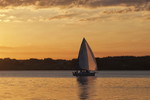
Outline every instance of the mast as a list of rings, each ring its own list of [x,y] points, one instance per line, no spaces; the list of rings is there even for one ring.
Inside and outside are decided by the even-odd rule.
[[[79,67],[78,65],[79,69],[90,70],[96,70],[97,68],[97,66],[95,58],[93,53],[90,47],[84,37],[83,40],[84,41],[82,41],[79,53],[78,57],[79,63]]]

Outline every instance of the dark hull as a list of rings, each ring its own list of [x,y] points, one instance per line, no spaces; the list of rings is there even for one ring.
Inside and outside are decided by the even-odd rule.
[[[95,72],[78,72],[80,73],[76,72],[73,72],[73,76],[95,76]]]

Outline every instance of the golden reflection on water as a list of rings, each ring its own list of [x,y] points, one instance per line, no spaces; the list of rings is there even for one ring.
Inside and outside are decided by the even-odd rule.
[[[150,100],[150,78],[105,78],[87,77],[78,77],[77,79],[79,91],[78,89],[78,95],[80,100]]]
[[[0,78],[0,100],[150,100],[150,78],[106,78],[86,77],[81,77],[75,78],[77,77],[69,78],[58,78],[50,77],[52,78],[28,77],[19,77],[21,78],[15,77],[2,77],[4,78]]]
[[[78,100],[78,97],[76,95],[77,89],[75,79],[65,78],[1,78],[0,81],[0,100]]]
[[[96,85],[95,81],[96,83],[96,77],[90,76],[91,77],[87,77],[83,76],[85,77],[78,77],[77,80],[79,88],[79,96],[81,97],[78,97],[82,100],[87,100],[91,98],[92,98],[93,94],[95,94],[96,90],[94,90],[95,88],[95,83]]]

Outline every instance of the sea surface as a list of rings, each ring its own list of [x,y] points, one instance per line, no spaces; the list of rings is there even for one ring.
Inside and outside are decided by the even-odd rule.
[[[96,77],[76,77],[72,76],[72,71],[0,71],[0,100],[150,100],[150,71],[99,71],[96,73]]]

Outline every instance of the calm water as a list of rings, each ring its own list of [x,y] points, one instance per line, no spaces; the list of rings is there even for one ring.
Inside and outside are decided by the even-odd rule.
[[[72,76],[72,72],[70,71],[0,71],[0,100],[150,100],[150,71],[106,71],[98,72],[95,77],[81,77],[77,78]]]

